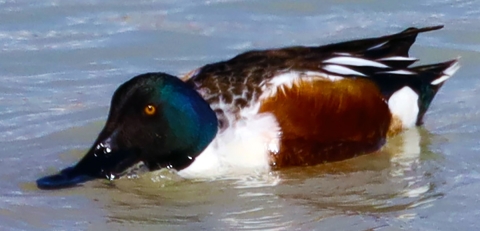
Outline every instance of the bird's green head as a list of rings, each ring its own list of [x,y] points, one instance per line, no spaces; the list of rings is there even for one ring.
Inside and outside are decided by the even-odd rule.
[[[76,165],[63,170],[58,174],[41,178],[37,182],[38,188],[60,188],[73,186],[88,180],[98,178],[115,179],[125,174],[128,170],[142,162],[149,171],[164,168],[182,169],[190,165],[199,154],[206,148],[216,135],[218,127],[217,117],[208,104],[195,90],[176,77],[163,73],[147,73],[133,78],[122,85],[116,91],[112,99],[109,115],[105,126],[89,151]]]

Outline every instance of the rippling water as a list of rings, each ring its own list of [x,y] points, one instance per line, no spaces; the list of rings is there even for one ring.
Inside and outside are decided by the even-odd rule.
[[[284,0],[246,1],[223,0],[211,1],[132,1],[106,0],[68,1],[0,0],[0,145],[1,149],[0,174],[0,230],[260,230],[478,230],[480,210],[479,136],[480,132],[479,86],[480,34],[480,2],[447,0],[403,1],[348,0],[340,1],[288,1]],[[137,74],[149,71],[164,71],[179,75],[204,64],[225,59],[245,50],[293,45],[310,45],[394,33],[411,26],[427,26],[445,23],[446,29],[420,35],[411,53],[429,63],[446,60],[460,56],[462,67],[455,77],[448,81],[435,100],[427,116],[425,127],[411,130],[391,140],[382,152],[342,162],[306,168],[291,168],[264,176],[210,182],[182,180],[168,173],[150,174],[135,180],[120,180],[113,183],[97,181],[81,187],[58,191],[39,191],[32,182],[38,178],[75,162],[84,153],[98,133],[105,120],[111,95],[118,85]]]

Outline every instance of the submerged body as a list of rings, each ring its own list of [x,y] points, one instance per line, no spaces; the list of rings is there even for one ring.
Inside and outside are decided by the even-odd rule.
[[[248,52],[226,61],[207,65],[191,72],[181,80],[163,73],[148,73],[134,78],[121,86],[115,93],[106,126],[90,151],[78,164],[56,175],[40,179],[37,183],[40,188],[55,188],[71,186],[91,178],[101,178],[114,179],[127,174],[137,173],[139,169],[151,171],[163,168],[175,169],[181,176],[188,178],[219,177],[240,172],[262,171],[289,166],[309,165],[342,160],[380,149],[388,137],[421,123],[424,115],[435,95],[444,82],[459,68],[457,60],[424,66],[410,67],[417,59],[408,56],[408,51],[418,33],[438,29],[442,27],[421,28],[410,28],[398,34],[316,47],[293,47],[280,49]]]

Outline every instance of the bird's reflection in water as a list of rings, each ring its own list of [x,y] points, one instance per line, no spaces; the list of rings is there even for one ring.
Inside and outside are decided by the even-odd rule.
[[[240,179],[230,179],[207,181],[196,181],[184,180],[167,171],[146,174],[137,179],[116,180],[113,184],[99,183],[93,184],[93,190],[102,192],[92,193],[107,211],[109,223],[115,227],[142,226],[163,229],[211,229],[215,228],[287,230],[296,227],[308,227],[312,224],[321,221],[325,223],[325,227],[347,228],[361,224],[368,228],[382,226],[384,221],[379,221],[377,217],[391,217],[402,220],[415,218],[417,214],[408,211],[411,207],[428,206],[441,195],[435,192],[435,185],[440,180],[435,177],[435,164],[428,164],[435,159],[427,148],[432,135],[420,128],[410,130],[388,141],[386,146],[379,152],[340,162],[316,166],[291,168],[273,172],[267,175],[245,177]],[[388,213],[392,216],[379,216]]]

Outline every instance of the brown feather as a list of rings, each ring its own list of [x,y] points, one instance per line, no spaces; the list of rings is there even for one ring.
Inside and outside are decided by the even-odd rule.
[[[272,153],[272,165],[278,167],[305,165],[313,165],[321,163],[342,160],[378,150],[384,144],[391,125],[391,115],[387,104],[377,86],[370,80],[360,78],[356,79],[345,79],[338,81],[321,80],[296,82],[291,88],[279,88],[276,95],[266,99],[262,103],[260,111],[274,113],[282,130],[281,145],[279,153]]]

